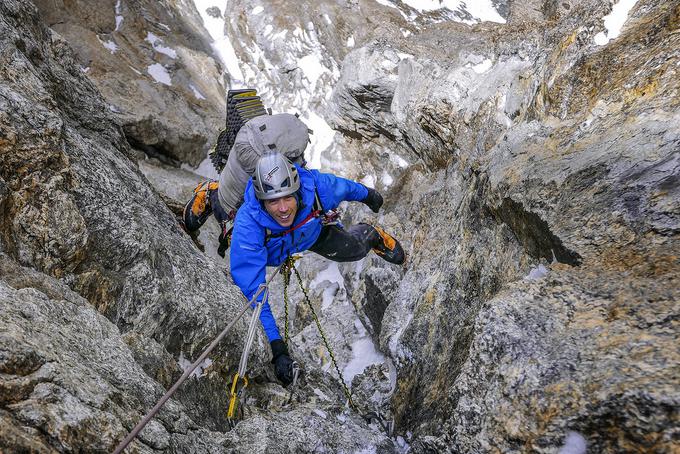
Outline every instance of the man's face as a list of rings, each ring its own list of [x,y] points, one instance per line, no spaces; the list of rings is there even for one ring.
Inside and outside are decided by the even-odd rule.
[[[290,227],[294,220],[297,210],[297,200],[293,195],[289,195],[283,197],[264,201],[264,205],[266,210],[274,219],[277,223],[283,227]]]

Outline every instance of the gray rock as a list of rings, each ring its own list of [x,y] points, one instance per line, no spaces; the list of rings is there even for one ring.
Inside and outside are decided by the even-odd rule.
[[[35,0],[35,4],[47,25],[65,39],[75,51],[75,59],[81,69],[103,95],[117,122],[122,125],[128,140],[133,145],[150,153],[167,156],[174,162],[183,161],[197,166],[205,157],[208,149],[212,147],[224,122],[225,96],[221,65],[214,59],[210,36],[203,27],[201,19],[192,2],[158,2],[105,0],[59,3],[48,0]]]
[[[375,271],[364,270],[352,296],[379,333],[380,349],[391,356],[397,369],[397,385],[391,401],[399,432],[413,431],[415,452],[558,452],[570,430],[580,433],[591,451],[669,450],[674,442],[673,409],[680,385],[673,370],[658,372],[674,362],[670,339],[678,333],[668,322],[676,317],[678,266],[677,222],[680,215],[677,158],[680,145],[677,97],[662,94],[677,92],[677,37],[670,32],[677,5],[651,1],[637,3],[620,37],[602,48],[592,42],[609,7],[586,1],[550,5],[530,20],[543,24],[529,29],[515,16],[516,26],[479,25],[466,29],[454,24],[437,25],[418,37],[421,50],[445,37],[451,45],[446,52],[434,50],[399,64],[393,100],[385,124],[403,138],[391,146],[401,154],[425,164],[407,168],[387,196],[384,224],[399,237],[410,256],[404,273],[375,283]],[[364,124],[376,117],[373,106],[344,101],[372,85],[346,66],[333,98],[338,100],[338,124]],[[375,162],[375,155],[360,153],[375,132],[368,130],[358,143],[347,142],[366,163]],[[522,281],[538,264],[552,271],[533,285]],[[637,312],[653,314],[654,322],[636,319]],[[371,66],[371,58],[356,61],[353,67]],[[640,347],[646,337],[661,349]],[[539,37],[530,30],[543,27],[547,32]],[[519,11],[512,3],[509,16]]]
[[[111,452],[141,416],[139,412],[149,407],[165,392],[161,386],[149,378],[135,361],[115,326],[91,307],[84,298],[78,297],[53,278],[21,267],[4,256],[0,256],[4,271],[10,269],[9,280],[16,288],[7,283],[4,272],[0,281],[0,326],[2,349],[0,355],[0,399],[3,409],[1,413],[0,446],[10,452],[20,452],[33,449],[41,452],[66,451]],[[153,421],[132,445],[142,452],[150,452],[146,445],[154,449],[167,449],[176,432],[186,437],[196,430],[192,421],[187,428],[181,421],[187,419],[181,406],[171,400],[161,411],[158,419]],[[188,452],[191,446],[180,440],[173,440],[178,449]],[[33,279],[19,281],[27,276]],[[36,287],[26,286],[32,282]]]

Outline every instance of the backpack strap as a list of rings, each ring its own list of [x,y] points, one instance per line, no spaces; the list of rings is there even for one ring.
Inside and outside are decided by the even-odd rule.
[[[275,238],[282,237],[296,230],[306,224],[312,219],[317,218],[321,218],[322,225],[329,225],[338,223],[337,219],[338,215],[335,210],[324,211],[322,203],[316,187],[314,188],[314,204],[311,213],[296,225],[287,230],[282,232],[274,233],[269,229],[265,227],[265,239],[264,244],[266,245],[270,238]]]

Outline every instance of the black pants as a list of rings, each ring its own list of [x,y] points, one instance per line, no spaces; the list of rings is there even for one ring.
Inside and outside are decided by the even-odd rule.
[[[365,257],[372,248],[376,246],[380,238],[376,230],[369,224],[360,223],[352,226],[345,230],[335,225],[323,226],[319,239],[308,249],[324,257],[337,262],[344,262],[357,261]]]

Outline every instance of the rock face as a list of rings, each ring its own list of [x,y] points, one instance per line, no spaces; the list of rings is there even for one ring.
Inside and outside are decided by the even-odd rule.
[[[31,2],[15,0],[0,4],[0,205],[3,213],[0,229],[0,292],[2,341],[0,391],[2,419],[1,450],[110,452],[151,406],[180,373],[178,359],[195,358],[245,303],[239,291],[227,282],[224,270],[198,251],[131,158],[136,158],[102,96],[77,66],[74,54],[60,36],[49,33]],[[225,387],[238,362],[247,325],[242,320],[212,355],[213,363],[201,380],[190,380],[133,444],[138,452],[161,450],[176,452],[237,452],[238,437],[224,435]],[[370,443],[392,445],[384,436],[369,433],[365,422],[349,420],[334,440],[292,439],[287,447],[314,445],[335,452],[346,444],[361,449]],[[259,336],[252,351],[250,373],[255,377],[264,373],[268,361],[264,338]],[[303,402],[291,412],[291,421],[300,421],[311,408]],[[366,432],[364,439],[352,440],[351,433]],[[323,386],[327,378],[320,375],[313,386]],[[330,431],[320,422],[318,434]]]
[[[619,36],[601,46],[611,5],[593,0],[471,2],[454,10],[416,10],[404,2],[330,1],[295,4],[263,1],[209,5],[210,17],[223,16],[243,73],[230,72],[232,85],[255,86],[275,111],[300,110],[316,133],[309,160],[379,188],[387,203],[378,217],[356,204],[344,210],[343,223],[374,222],[397,235],[410,256],[405,267],[391,266],[373,255],[355,264],[338,264],[308,256],[297,266],[360,411],[394,419],[396,439],[385,435],[376,419],[369,423],[349,408],[312,315],[294,278],[290,290],[291,350],[306,372],[292,394],[273,380],[265,337],[258,334],[250,364],[243,420],[228,431],[225,390],[238,362],[247,325],[242,320],[195,377],[189,380],[134,442],[132,452],[560,452],[675,452],[679,443],[680,361],[677,348],[680,252],[680,1],[638,0]],[[203,230],[204,255],[181,229],[169,207],[181,207],[200,177],[133,152],[133,147],[196,165],[221,116],[223,87],[193,3],[136,1],[68,2],[9,0],[0,2],[0,450],[10,452],[110,452],[245,302],[214,251],[215,231]],[[272,285],[273,311],[283,321],[281,279]],[[147,69],[157,64],[169,71],[171,86],[156,81]],[[480,4],[491,8],[497,23],[474,20]]]
[[[182,161],[196,166],[203,160],[224,124],[225,92],[221,66],[213,57],[209,37],[192,2],[183,0],[156,2],[108,0],[73,2],[38,0],[34,2],[47,25],[71,44],[76,54],[75,58],[81,69],[104,96],[113,115],[123,127],[127,140],[134,146],[150,153],[169,158],[174,162]]]
[[[572,430],[584,438],[589,452],[670,452],[676,449],[679,398],[677,338],[680,204],[679,189],[678,31],[679,2],[639,1],[633,9],[620,37],[601,47],[593,42],[610,7],[596,2],[570,2],[568,10],[547,8],[533,23],[517,19],[504,26],[446,24],[433,27],[404,49],[378,43],[350,53],[334,96],[337,128],[365,141],[393,141],[395,152],[423,163],[409,168],[391,191],[384,223],[402,239],[411,254],[408,268],[386,283],[374,268],[362,272],[366,285],[356,290],[354,300],[366,308],[387,306],[375,329],[383,351],[391,355],[399,376],[392,403],[399,429],[416,433],[412,447],[417,451],[448,452],[556,452]],[[391,71],[381,70],[381,57],[390,62],[398,52],[407,53]],[[445,36],[452,46],[444,49],[425,48]],[[377,291],[368,283],[381,282]]]

